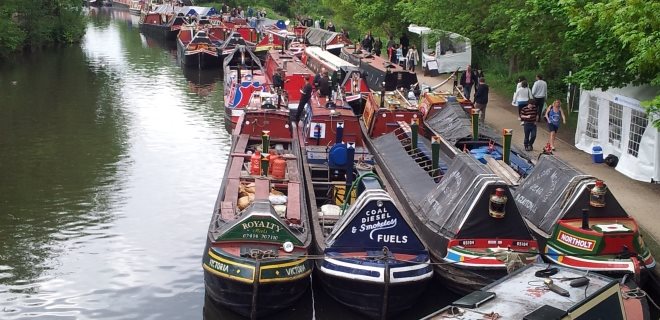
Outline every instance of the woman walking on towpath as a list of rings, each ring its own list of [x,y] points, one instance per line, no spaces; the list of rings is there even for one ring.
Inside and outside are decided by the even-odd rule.
[[[548,123],[548,128],[550,132],[549,141],[550,146],[553,151],[555,150],[554,144],[557,132],[559,128],[560,124],[560,119],[563,124],[567,124],[563,113],[561,109],[561,103],[559,99],[556,99],[550,107],[548,107],[545,113],[545,117]]]

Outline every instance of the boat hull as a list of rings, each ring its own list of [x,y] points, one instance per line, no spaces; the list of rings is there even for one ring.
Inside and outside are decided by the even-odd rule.
[[[338,276],[330,274],[321,267],[322,263],[317,262],[316,273],[320,278],[324,289],[332,298],[345,305],[373,319],[393,319],[397,315],[410,308],[414,305],[419,296],[425,289],[432,279],[432,276],[425,277],[417,280],[399,283],[391,283],[386,285],[382,282],[365,281]],[[380,316],[383,312],[387,313],[385,317]]]
[[[265,262],[257,267],[254,262],[238,257],[226,256],[222,257],[216,256],[217,252],[209,250],[210,244],[208,242],[203,261],[205,288],[208,296],[213,302],[222,305],[243,316],[250,317],[253,312],[259,317],[268,315],[291,306],[306,292],[310,283],[310,276],[313,265],[308,259],[282,259],[277,261]],[[296,274],[287,278],[274,276],[275,273],[284,274],[286,269],[296,269]],[[253,302],[255,306],[253,311]]]
[[[198,51],[193,53],[187,52],[184,45],[182,45],[180,41],[177,41],[177,49],[178,55],[182,64],[186,67],[191,68],[197,68],[202,69],[217,68],[222,66],[222,56],[216,53],[215,55],[202,51]]]
[[[159,25],[147,24],[143,23],[139,25],[140,30],[142,33],[151,37],[158,38],[170,41],[171,40],[175,40],[179,30],[171,30],[170,26],[163,25]]]

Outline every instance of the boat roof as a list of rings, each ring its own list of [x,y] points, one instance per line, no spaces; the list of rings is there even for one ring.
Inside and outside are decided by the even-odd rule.
[[[586,272],[581,270],[553,265],[559,272],[552,275],[553,283],[568,292],[570,296],[566,297],[547,289],[543,281],[548,278],[538,277],[534,274],[549,268],[547,264],[536,263],[525,267],[481,289],[456,301],[451,305],[424,318],[422,320],[445,319],[450,315],[461,313],[459,319],[485,319],[484,315],[495,313],[499,315],[499,319],[563,319],[567,316],[571,319],[625,319],[623,301],[620,291],[620,285],[616,280],[599,274]],[[579,287],[571,287],[565,278],[569,280],[584,277],[589,280],[588,285]],[[489,300],[486,295],[495,295]],[[479,305],[473,308],[475,302]]]
[[[307,40],[310,45],[321,46],[321,45],[332,44],[336,40],[340,42],[347,42],[340,33],[329,31],[324,29],[309,27],[305,31],[304,36]]]
[[[342,59],[335,55],[317,46],[309,46],[305,48],[305,53],[309,56],[314,56],[322,62],[326,64],[331,66],[334,70],[338,70],[342,67],[356,67],[355,65],[347,61]]]
[[[590,217],[597,218],[616,217],[625,218],[629,216],[609,190],[605,195],[605,207],[594,207],[589,205],[590,191],[597,179],[593,176],[587,175],[558,158],[552,155],[542,156],[528,177],[520,184],[516,191],[515,200],[524,217],[537,227],[546,233],[550,234],[559,219],[580,219],[582,215],[582,208],[588,208]]]
[[[342,50],[349,55],[352,55],[355,60],[360,60],[362,63],[366,63],[383,72],[385,72],[388,68],[392,72],[406,72],[413,73],[406,70],[402,67],[397,64],[391,62],[379,56],[374,55],[364,51],[356,51],[356,47],[350,46],[352,47],[344,47]]]
[[[512,193],[506,182],[487,167],[470,155],[459,153],[453,160],[447,171],[440,181],[424,198],[421,202],[413,204],[419,208],[417,214],[423,217],[422,220],[427,220],[427,227],[448,238],[493,238],[516,239],[531,239],[530,233],[513,199]],[[498,187],[504,189],[507,199],[505,207],[505,214],[503,218],[492,218],[489,213],[489,199]]]
[[[288,53],[282,53],[280,50],[272,49],[269,52],[271,59],[277,63],[278,67],[284,69],[287,75],[298,74],[307,74],[311,75],[314,73],[301,61],[296,57]]]
[[[462,140],[467,139],[472,140],[472,134],[471,119],[459,102],[455,101],[447,101],[445,106],[430,117],[424,120],[425,125],[436,134],[441,136],[445,140],[453,145]],[[501,135],[490,127],[479,123],[479,135],[501,144],[502,140]]]

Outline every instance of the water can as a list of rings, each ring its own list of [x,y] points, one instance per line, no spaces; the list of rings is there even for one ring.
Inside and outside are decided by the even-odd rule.
[[[601,146],[593,146],[592,149],[592,158],[594,163],[603,163],[603,151]]]

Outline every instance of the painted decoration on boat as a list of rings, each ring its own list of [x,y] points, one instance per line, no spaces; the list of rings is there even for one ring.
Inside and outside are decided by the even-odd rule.
[[[372,200],[362,206],[349,224],[343,230],[341,234],[337,236],[332,246],[336,248],[344,247],[379,248],[386,246],[391,249],[396,248],[400,248],[414,250],[423,250],[424,248],[419,240],[392,201]],[[359,200],[355,201],[359,204]]]
[[[225,233],[220,236],[216,241],[229,241],[233,240],[248,241],[252,240],[257,241],[261,241],[283,243],[288,241],[296,245],[302,245],[301,241],[291,233],[289,229],[282,222],[271,216],[251,215],[239,223],[238,223]]]
[[[247,81],[242,82],[235,92],[232,102],[232,107],[247,105],[251,96],[253,92],[258,91],[265,91],[265,86],[258,84],[260,83],[255,83]]]

